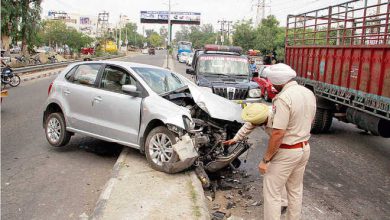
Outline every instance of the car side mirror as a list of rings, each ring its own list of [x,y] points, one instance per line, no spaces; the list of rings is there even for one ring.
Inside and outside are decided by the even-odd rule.
[[[195,75],[195,73],[194,69],[190,68],[187,68],[186,71],[186,73],[191,75]]]
[[[122,87],[122,91],[125,93],[135,97],[139,97],[141,94],[141,92],[139,91],[137,91],[137,87],[134,85],[123,85]]]

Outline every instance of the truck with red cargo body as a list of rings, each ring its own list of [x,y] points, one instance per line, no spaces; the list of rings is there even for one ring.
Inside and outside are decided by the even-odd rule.
[[[334,117],[345,122],[356,124],[359,128],[384,137],[390,137],[390,35],[389,22],[390,0],[355,0],[297,15],[288,15],[286,30],[285,53],[285,62],[297,71],[297,81],[313,91],[317,98],[317,110],[312,129],[313,134],[327,131],[330,127]]]

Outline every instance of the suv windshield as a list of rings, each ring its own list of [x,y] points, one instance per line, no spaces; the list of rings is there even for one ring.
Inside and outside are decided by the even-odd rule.
[[[198,71],[199,73],[208,74],[212,74],[233,75],[244,75],[249,76],[250,73],[247,59],[241,57],[223,56],[203,56],[199,57],[198,67]]]
[[[135,72],[139,74],[152,90],[158,94],[166,93],[172,91],[176,90],[185,86],[186,86],[175,74],[169,71],[160,69],[153,68],[135,67],[137,68],[132,68]]]

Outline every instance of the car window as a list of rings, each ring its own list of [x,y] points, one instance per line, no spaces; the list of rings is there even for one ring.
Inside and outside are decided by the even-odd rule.
[[[135,68],[131,68],[138,74],[139,74],[152,90],[158,94],[160,94],[172,91],[185,86],[186,84],[181,81],[180,78],[173,73],[169,71],[161,69],[153,68],[149,68],[137,67]]]
[[[123,93],[122,88],[123,85],[135,85],[136,87],[136,82],[134,78],[127,73],[126,71],[121,68],[113,66],[106,66],[104,70],[100,84],[100,88],[102,88],[111,91],[121,93]]]
[[[101,66],[100,64],[82,64],[77,67],[73,73],[73,68],[66,76],[66,77],[69,81],[77,84],[81,84],[89,86],[94,86],[99,70]]]

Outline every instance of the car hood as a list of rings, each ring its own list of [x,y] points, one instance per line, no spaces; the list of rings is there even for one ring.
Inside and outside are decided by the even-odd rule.
[[[240,105],[232,101],[212,93],[210,89],[205,87],[200,87],[195,85],[191,83],[187,85],[190,91],[194,101],[200,108],[210,115],[210,117],[217,119],[232,121],[235,121],[243,123],[243,121],[241,118],[241,113],[242,109]]]

